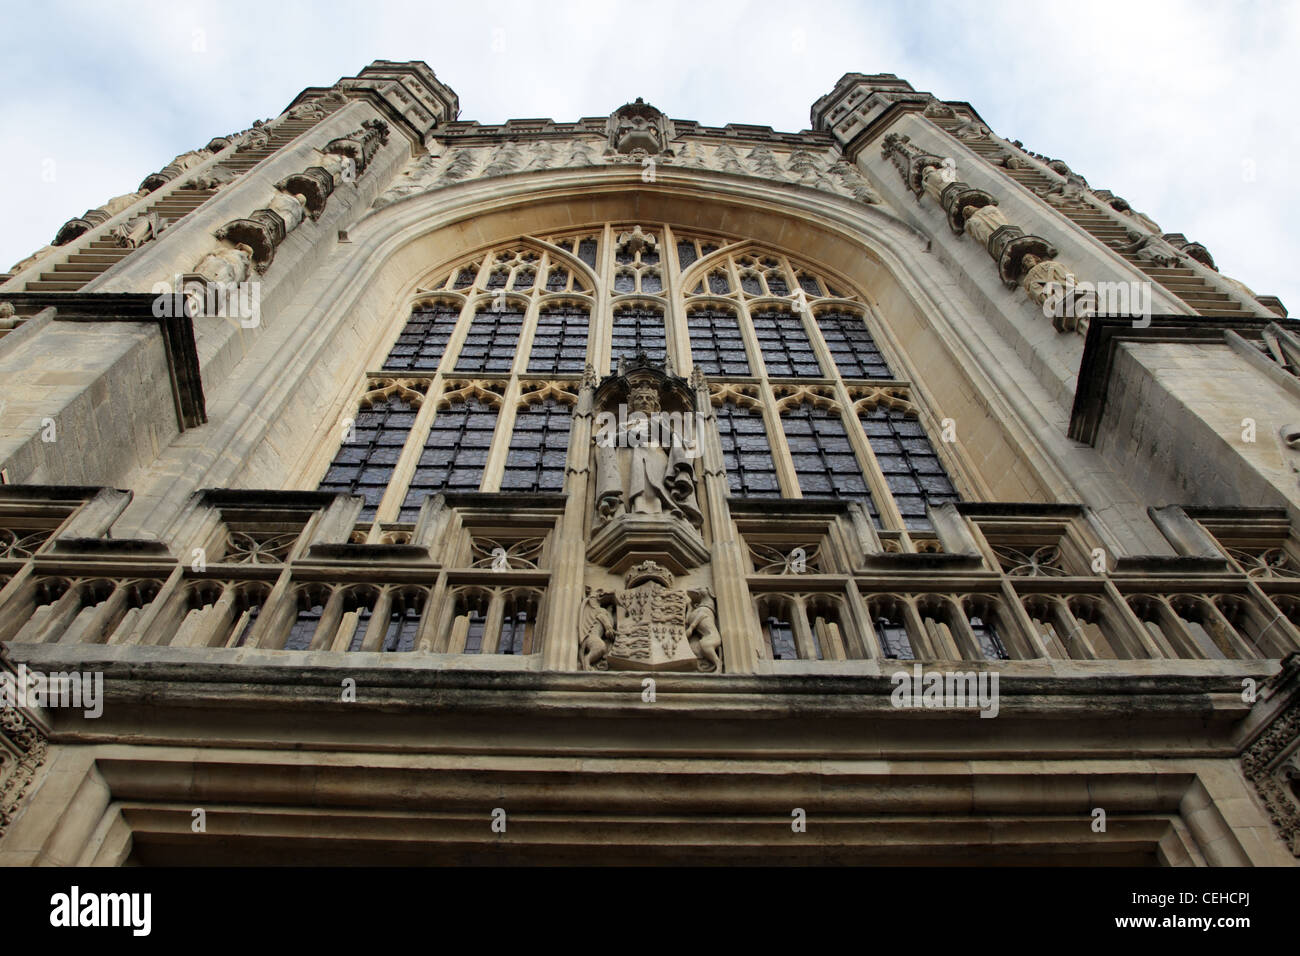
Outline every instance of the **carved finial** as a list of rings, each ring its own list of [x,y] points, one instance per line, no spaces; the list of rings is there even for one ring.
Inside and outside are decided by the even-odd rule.
[[[697,390],[706,387],[707,381],[704,373],[699,365],[694,365],[690,375],[690,384]]]
[[[587,362],[585,367],[581,383],[582,388],[593,389],[598,385],[598,376],[593,363]]]

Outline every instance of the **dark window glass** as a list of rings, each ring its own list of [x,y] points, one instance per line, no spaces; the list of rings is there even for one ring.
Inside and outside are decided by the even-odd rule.
[[[618,358],[633,359],[643,350],[649,358],[662,362],[666,355],[666,336],[663,312],[659,309],[643,307],[625,307],[615,311],[612,335],[612,356],[616,363]]]
[[[521,269],[516,272],[512,287],[515,290],[528,290],[533,287],[536,276],[534,271],[530,269]]]
[[[790,660],[797,659],[798,655],[791,623],[782,617],[771,615],[766,620],[766,628],[773,659],[778,660]]]
[[[463,653],[481,653],[486,620],[484,611],[478,608],[470,608],[465,612],[468,619],[468,629]]]
[[[877,513],[864,476],[850,444],[849,438],[838,412],[803,404],[782,414],[782,424],[802,493],[806,497],[824,497],[843,498],[861,501],[878,524]]]
[[[472,286],[477,277],[478,271],[478,266],[468,266],[461,269],[457,276],[454,286],[457,289],[463,289]]]
[[[833,312],[818,314],[817,322],[839,372],[846,378],[877,379],[892,379],[893,375],[886,361],[881,354],[866,326],[864,319],[860,316],[848,313]]]
[[[553,267],[549,270],[547,283],[546,287],[548,291],[555,292],[564,291],[567,287],[569,275],[568,271],[561,267]]]
[[[417,409],[396,396],[388,399],[378,399],[358,412],[349,441],[342,444],[318,489],[362,496],[366,501],[360,516],[364,520],[373,519],[416,417]]]
[[[522,654],[529,625],[530,615],[527,607],[520,607],[514,610],[508,607],[503,615],[501,631],[498,639],[497,648],[497,654]]]
[[[799,317],[792,313],[778,310],[755,312],[752,319],[762,356],[770,376],[790,376],[819,377],[824,374],[815,356],[812,344]]]
[[[566,404],[550,398],[521,408],[517,412],[501,485],[501,491],[523,492],[558,491],[563,489],[572,408]]]
[[[766,279],[769,291],[773,295],[787,295],[789,291],[788,285],[784,277],[778,272],[770,272],[766,274]]]
[[[635,292],[635,275],[630,272],[619,272],[614,279],[614,291],[621,294]]]
[[[685,270],[698,259],[694,242],[690,241],[680,241],[677,245],[678,254],[680,269]]]
[[[901,411],[878,406],[861,414],[860,421],[907,529],[927,529],[931,527],[926,511],[926,503],[936,505],[960,500],[920,422]]]
[[[400,513],[400,521],[415,521],[426,496],[443,491],[478,491],[496,423],[497,410],[473,397],[438,410],[425,443]]]
[[[415,310],[391,350],[383,366],[383,370],[403,370],[432,371],[436,370],[459,317],[460,306],[450,303],[439,303],[430,308]]]
[[[748,273],[741,276],[741,288],[747,294],[757,296],[762,294],[762,288],[757,274]]]
[[[475,315],[459,355],[455,370],[462,372],[485,372],[508,373],[512,367],[524,319],[524,312],[513,304],[501,309],[485,303]]]
[[[505,288],[508,277],[508,270],[501,269],[493,271],[490,275],[487,285],[487,289],[501,289]]]
[[[706,375],[746,376],[751,374],[738,319],[733,311],[725,309],[705,308],[691,311],[687,318],[693,361]]]
[[[662,278],[656,273],[648,271],[642,273],[641,278],[641,291],[650,294],[662,292]]]
[[[983,654],[986,659],[997,659],[1004,660],[1009,656],[1002,642],[993,619],[989,616],[977,613],[969,615],[968,622]]]
[[[584,306],[559,305],[544,307],[540,310],[527,369],[529,373],[550,373],[583,372],[586,362],[589,321],[589,312]]]
[[[740,497],[777,497],[781,494],[771,453],[771,448],[760,409],[743,409],[727,401],[715,410],[715,414],[730,493]]]
[[[822,293],[820,285],[817,279],[809,275],[803,274],[798,277],[799,284],[806,294],[820,297]]]
[[[730,290],[730,285],[727,276],[721,272],[712,272],[707,278],[709,291],[714,294],[727,294]]]
[[[900,615],[896,612],[882,613],[878,614],[874,620],[875,631],[882,645],[882,649],[886,658],[905,660],[913,660],[914,656],[906,630]]]
[[[316,603],[309,607],[300,609],[284,645],[284,650],[305,650],[309,648],[324,609],[323,603]]]
[[[594,239],[584,239],[579,242],[578,246],[577,255],[579,259],[594,269],[596,264],[597,241]]]

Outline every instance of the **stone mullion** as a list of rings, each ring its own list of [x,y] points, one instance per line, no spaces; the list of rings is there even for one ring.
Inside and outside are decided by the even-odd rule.
[[[189,631],[188,640],[181,646],[202,647],[216,647],[225,645],[216,643],[217,638],[232,622],[232,616],[238,597],[238,590],[232,585],[227,584],[218,600],[213,603]],[[174,638],[169,646],[178,646]]]
[[[584,597],[586,530],[594,408],[595,375],[591,375],[584,382],[572,415],[566,465],[567,496],[564,513],[556,524],[551,572],[542,642],[542,661],[545,670],[579,670],[577,622]]]
[[[484,622],[479,654],[496,654],[501,636],[504,613],[505,598],[502,588],[494,588],[491,592],[491,596]]]
[[[290,567],[286,565],[263,604],[262,609],[244,646],[251,648],[281,649],[297,612],[297,595],[293,589]]]
[[[692,366],[689,331],[686,325],[685,297],[676,263],[676,253],[671,230],[665,224],[660,251],[660,273],[664,287],[660,294],[666,304],[665,329],[667,335],[666,352],[672,367],[684,375]]]
[[[1263,611],[1261,617],[1262,627],[1253,641],[1260,646],[1260,650],[1270,656],[1280,659],[1293,650],[1300,649],[1300,638],[1295,627],[1259,584],[1253,579],[1247,579],[1247,591],[1251,599],[1250,603],[1256,612]],[[1272,612],[1271,616],[1266,612]]]
[[[861,659],[884,659],[884,651],[871,618],[870,608],[858,589],[856,581],[850,579],[846,589],[846,608],[855,625],[850,634],[844,637],[846,655]]]
[[[873,499],[882,529],[895,529],[905,532],[905,524],[889,489],[863,426],[856,413],[854,401],[837,370],[834,374],[834,389],[836,397],[842,408],[841,419],[860,466],[864,465],[863,474]]]
[[[1054,659],[1054,655],[1050,654],[1044,638],[1026,609],[1019,595],[1004,574],[999,583],[999,589],[1007,610],[1006,617],[1012,619],[1007,625],[1019,628],[1027,640],[1020,642],[1026,644],[1026,650],[1032,650],[1033,654],[1023,659]]]
[[[375,652],[382,651],[382,644],[390,626],[390,620],[393,601],[393,588],[384,586],[380,591],[373,607],[370,620],[360,648],[361,651]]]
[[[1105,594],[1114,609],[1111,619],[1120,633],[1107,636],[1107,641],[1113,645],[1117,640],[1122,646],[1111,650],[1124,652],[1131,659],[1143,659],[1133,651],[1139,649],[1145,652],[1147,658],[1158,660],[1170,656],[1155,640],[1145,625],[1137,616],[1123,595],[1108,577],[1103,584]]]
[[[447,573],[445,569],[439,572],[437,578],[426,599],[426,603],[414,643],[414,650],[429,653],[438,651],[437,645],[441,636],[440,632],[445,621],[447,605],[453,600],[447,581]]]
[[[804,595],[793,594],[789,596],[790,621],[796,646],[800,660],[818,660],[817,647],[807,617],[807,610]]]
[[[123,608],[127,601],[127,588],[123,582],[117,582],[112,593],[91,612],[76,639],[76,643],[108,643],[113,634],[107,633],[115,618],[120,618]],[[60,641],[66,641],[66,635]]]
[[[83,601],[81,590],[82,582],[74,580],[62,595],[49,605],[50,609],[35,631],[34,643],[43,643],[49,641],[52,636],[63,633],[82,609]],[[10,640],[22,637],[25,627]]]
[[[722,638],[724,670],[729,673],[753,673],[753,661],[760,658],[761,650],[755,643],[761,632],[746,581],[744,550],[730,513],[728,501],[729,489],[715,415],[706,383],[701,375],[696,377],[696,405],[705,420],[700,437],[705,500],[713,543],[712,575],[717,604],[718,627]]]
[[[742,334],[753,355],[757,357],[757,364],[752,368],[759,380],[759,402],[763,411],[765,428],[768,434],[770,450],[782,498],[803,498],[781,422],[781,416],[752,323],[748,303],[742,300],[736,303]]]
[[[318,621],[308,649],[312,651],[330,650],[339,630],[344,615],[343,604],[346,590],[342,587],[333,587]]]
[[[398,519],[407,488],[412,480],[436,411],[437,402],[436,398],[442,391],[442,373],[435,373],[422,400],[415,419],[394,469],[390,476],[387,488],[377,508],[374,523],[391,523]]]
[[[512,375],[507,385],[504,397],[498,409],[493,439],[484,468],[480,488],[484,492],[499,492],[518,406],[520,402],[521,384],[518,375]]]
[[[594,366],[601,376],[611,369],[612,345],[611,341],[612,323],[611,286],[610,278],[614,256],[615,235],[607,223],[603,229],[596,272],[597,284],[594,293],[594,303],[589,334],[593,347],[589,347],[589,354],[595,354]]]

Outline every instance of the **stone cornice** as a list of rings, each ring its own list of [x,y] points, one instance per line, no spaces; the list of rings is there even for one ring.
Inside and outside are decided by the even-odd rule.
[[[208,420],[192,319],[182,308],[165,309],[168,314],[158,316],[156,309],[160,296],[149,293],[24,293],[0,293],[0,301],[10,302],[17,311],[54,308],[53,321],[98,323],[109,322],[149,322],[158,326],[163,342],[179,429],[198,427]],[[177,297],[172,302],[184,301]]]
[[[1227,331],[1257,333],[1273,320],[1262,317],[1251,319],[1225,319],[1184,315],[1151,316],[1147,324],[1138,326],[1134,317],[1104,316],[1091,319],[1077,378],[1077,385],[1068,432],[1070,438],[1090,445],[1094,444],[1104,409],[1116,352],[1122,342],[1217,343],[1229,347],[1224,337]]]

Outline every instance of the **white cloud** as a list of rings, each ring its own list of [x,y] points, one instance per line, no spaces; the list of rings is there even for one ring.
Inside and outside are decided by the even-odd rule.
[[[49,241],[63,221],[128,190],[180,152],[278,112],[305,86],[326,85],[376,59],[423,59],[460,94],[464,118],[490,123],[513,117],[602,115],[639,94],[674,116],[710,124],[755,123],[789,131],[808,127],[810,106],[845,72],[893,72],[944,98],[970,101],[997,132],[1068,162],[1095,186],[1112,189],[1161,223],[1209,246],[1223,271],[1300,309],[1300,287],[1290,267],[1300,256],[1287,160],[1300,145],[1300,134],[1282,106],[1300,39],[1300,6],[1256,3],[1171,3],[1104,0],[1081,5],[1003,0],[997,4],[664,2],[656,3],[270,3],[48,4],[11,13],[6,17],[8,90],[3,108],[8,147],[0,156],[0,265],[16,262]],[[55,160],[55,182],[42,181],[48,158]]]

